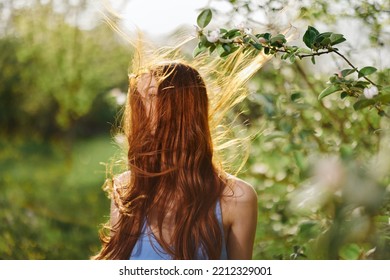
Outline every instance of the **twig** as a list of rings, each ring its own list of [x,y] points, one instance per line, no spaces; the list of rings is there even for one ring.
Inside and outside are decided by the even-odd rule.
[[[318,52],[310,54],[301,55],[297,55],[298,57],[302,59],[303,58],[309,57],[318,56],[325,54],[327,54],[333,52],[333,50],[327,50],[329,51]]]
[[[348,64],[349,65],[355,70],[358,71],[358,68],[353,65],[346,57],[335,49],[332,49],[332,51],[344,59]],[[365,76],[363,76],[363,78],[373,85],[377,86],[378,85],[371,80]]]

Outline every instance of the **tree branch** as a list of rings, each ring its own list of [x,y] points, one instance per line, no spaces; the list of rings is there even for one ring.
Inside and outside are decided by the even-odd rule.
[[[345,56],[336,50],[334,49],[332,49],[332,51],[344,59],[348,64],[350,66],[355,70],[358,72],[358,68],[353,65]],[[365,76],[363,76],[363,78],[373,85],[377,86],[378,85],[371,80]]]

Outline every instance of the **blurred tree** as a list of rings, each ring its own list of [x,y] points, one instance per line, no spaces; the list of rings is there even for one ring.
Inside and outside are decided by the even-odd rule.
[[[375,110],[354,111],[351,100],[336,95],[327,97],[319,101],[318,97],[325,87],[326,76],[340,71],[345,67],[344,63],[332,57],[318,57],[315,67],[306,61],[284,62],[275,57],[249,84],[252,94],[231,113],[231,122],[240,111],[240,123],[246,126],[249,133],[255,136],[252,145],[251,155],[242,175],[257,187],[259,195],[259,222],[254,257],[260,259],[290,259],[389,258],[390,239],[389,232],[390,179],[387,160],[379,162],[378,158],[389,152],[382,143],[388,143],[389,119],[380,117]],[[257,29],[255,33],[270,32],[273,36],[299,22],[299,26],[320,25],[325,29],[339,31],[343,25],[353,22],[364,32],[359,33],[359,45],[340,46],[347,54],[359,53],[352,57],[357,64],[370,63],[382,67],[372,78],[379,84],[388,84],[390,72],[389,65],[366,54],[377,52],[378,57],[385,57],[386,47],[390,42],[388,26],[390,9],[388,1],[314,1],[294,1],[272,0],[261,1],[233,0],[210,1],[208,6],[222,23],[220,27]],[[229,3],[231,9],[225,8],[221,14],[214,2]],[[372,171],[372,166],[387,171],[379,174]],[[229,26],[234,22],[245,21],[244,26]],[[300,32],[293,27],[293,34]],[[338,160],[327,160],[332,157]]]
[[[108,127],[103,125],[113,120],[116,109],[109,102],[108,93],[111,89],[119,87],[125,90],[127,82],[127,70],[130,53],[130,49],[120,41],[104,22],[99,22],[91,16],[90,24],[83,23],[81,19],[88,10],[88,1],[75,1],[56,3],[59,1],[33,1],[28,5],[22,5],[18,8],[17,1],[3,1],[2,5],[6,7],[10,14],[3,35],[0,40],[2,72],[0,94],[2,101],[2,117],[0,121],[6,132],[21,133],[49,138],[56,134],[75,130],[82,131],[80,125],[84,123],[89,130],[88,121],[100,122],[106,132]],[[99,106],[102,111],[92,110],[92,106]],[[84,117],[91,113],[95,115],[88,117]],[[83,117],[84,122],[77,122]],[[88,21],[86,14],[84,20]]]

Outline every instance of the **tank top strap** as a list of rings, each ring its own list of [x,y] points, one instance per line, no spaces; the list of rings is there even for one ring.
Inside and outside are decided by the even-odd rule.
[[[167,260],[172,259],[170,255],[164,251],[164,250],[157,240],[154,234],[149,227],[145,221],[139,238],[135,245],[131,254],[130,259],[135,260]],[[225,240],[223,224],[221,204],[219,199],[216,204],[215,210],[215,214],[219,224],[222,235],[222,247],[220,259],[222,260],[226,260],[228,256],[227,255],[226,240]],[[196,257],[198,259],[209,259],[203,253],[200,247]]]
[[[228,258],[227,253],[226,242],[225,238],[223,222],[222,211],[222,207],[220,201],[221,200],[217,200],[215,211],[216,217],[218,221],[222,235],[222,246],[220,259],[223,260],[227,260]]]

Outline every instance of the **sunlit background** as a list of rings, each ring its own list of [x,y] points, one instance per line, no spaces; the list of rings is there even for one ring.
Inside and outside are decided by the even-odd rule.
[[[308,25],[316,26],[321,32],[330,31],[344,34],[348,40],[339,47],[357,66],[372,65],[379,69],[373,78],[380,84],[389,85],[390,5],[388,1],[330,0],[307,1],[263,0],[154,1],[142,0],[124,1],[62,0],[0,0],[0,259],[87,259],[99,250],[98,230],[109,214],[109,202],[102,188],[112,158],[121,154],[114,137],[114,129],[127,87],[127,73],[133,50],[129,44],[109,27],[104,19],[109,7],[117,13],[115,17],[121,28],[131,37],[139,28],[148,40],[157,45],[170,44],[181,36],[194,36],[197,16],[202,8],[213,7],[214,17],[211,28],[244,24],[251,28],[275,33],[292,30],[294,43],[299,44]],[[325,87],[329,76],[345,68],[345,63],[332,56],[319,57],[315,66],[305,60],[292,64],[274,58],[250,82],[251,95],[232,111],[230,118],[253,138],[250,156],[239,176],[253,184],[259,195],[259,218],[253,257],[257,259],[390,259],[390,143],[389,138],[390,120],[379,116],[375,110],[354,111],[349,100],[334,96],[318,101],[317,96]]]

